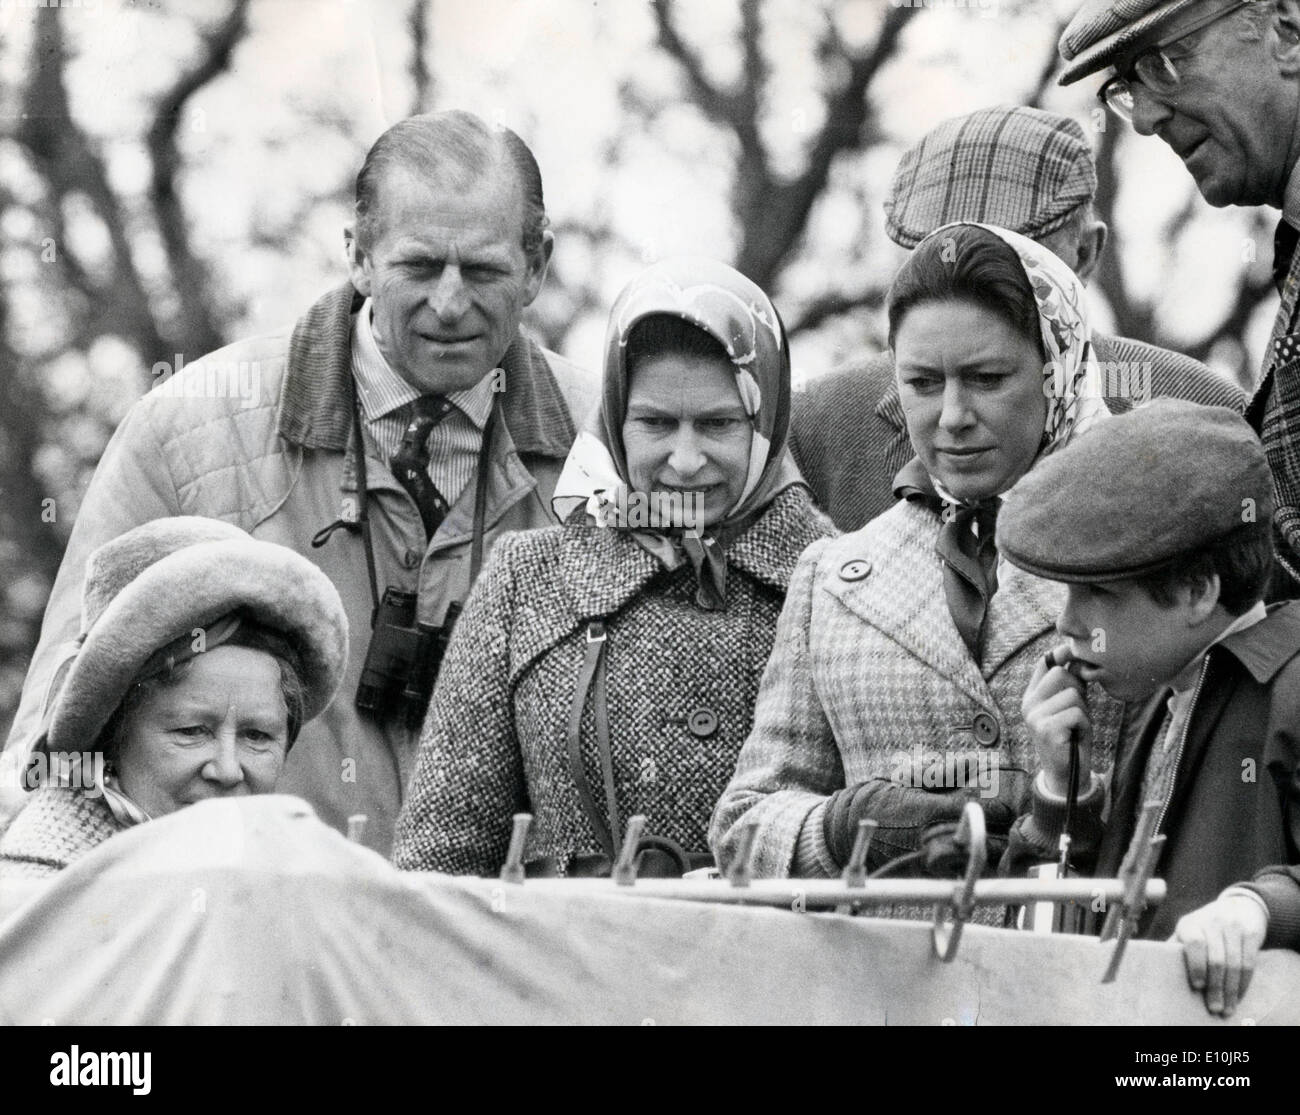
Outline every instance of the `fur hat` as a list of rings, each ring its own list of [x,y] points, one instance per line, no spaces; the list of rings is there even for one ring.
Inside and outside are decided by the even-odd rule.
[[[82,633],[76,650],[51,701],[45,747],[49,752],[90,751],[146,663],[159,649],[240,609],[262,625],[284,635],[298,651],[304,690],[303,723],[325,710],[342,679],[347,659],[348,624],[341,600],[332,582],[310,561],[284,546],[255,540],[235,525],[199,517],[170,517],[145,523],[99,547],[88,560],[84,587]]]

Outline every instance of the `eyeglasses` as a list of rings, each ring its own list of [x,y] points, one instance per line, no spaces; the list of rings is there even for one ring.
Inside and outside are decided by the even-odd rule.
[[[1235,0],[1229,6],[1216,10],[1184,27],[1176,34],[1156,42],[1133,57],[1125,69],[1109,79],[1099,90],[1098,96],[1107,107],[1128,123],[1132,122],[1134,110],[1133,82],[1138,81],[1145,88],[1159,95],[1168,96],[1179,88],[1182,78],[1174,60],[1164,53],[1166,48],[1187,38],[1241,8],[1248,6],[1257,0]]]

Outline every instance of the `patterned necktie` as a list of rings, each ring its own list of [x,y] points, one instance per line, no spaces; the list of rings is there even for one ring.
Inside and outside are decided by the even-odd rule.
[[[996,499],[976,506],[946,506],[944,513],[945,520],[936,543],[936,550],[943,563],[945,593],[950,613],[963,640],[975,660],[979,662],[983,629],[988,605],[997,590],[995,532],[996,518],[1000,502]],[[978,534],[971,528],[978,525]]]
[[[1274,244],[1274,254],[1272,266],[1272,274],[1275,287],[1281,295],[1283,285],[1297,247],[1300,243],[1300,230],[1291,225],[1287,220],[1281,218],[1275,231]]]
[[[453,411],[453,404],[442,395],[426,395],[411,404],[411,416],[400,446],[391,459],[390,467],[397,480],[416,502],[427,536],[432,538],[449,510],[447,500],[433,483],[428,474],[430,456],[428,448],[429,434]]]

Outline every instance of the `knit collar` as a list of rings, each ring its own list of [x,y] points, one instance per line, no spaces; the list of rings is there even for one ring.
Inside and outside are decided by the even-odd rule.
[[[326,294],[299,320],[292,333],[278,416],[278,432],[287,440],[308,449],[346,451],[351,427],[352,361],[351,337],[354,317],[365,300],[348,282]],[[559,387],[540,347],[520,332],[500,362],[505,374],[501,414],[519,453],[564,459],[577,432]]]

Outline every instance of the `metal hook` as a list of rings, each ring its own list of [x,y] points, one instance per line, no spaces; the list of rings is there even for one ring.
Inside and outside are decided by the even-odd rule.
[[[526,877],[523,858],[528,833],[534,816],[527,812],[514,814],[512,820],[512,831],[505,862],[498,877],[504,882],[522,885]]]
[[[636,880],[636,860],[639,844],[647,823],[646,815],[638,814],[628,819],[618,859],[612,870],[613,881],[619,886],[632,886]]]
[[[948,963],[956,956],[964,925],[974,909],[974,887],[987,865],[987,855],[985,821],[982,809],[975,801],[967,801],[955,835],[957,844],[965,842],[969,848],[966,872],[963,880],[954,887],[953,897],[949,903],[936,905],[932,933],[932,941],[935,952],[943,962]],[[951,926],[944,923],[949,907],[953,913]]]
[[[752,864],[759,825],[755,822],[746,825],[740,830],[738,850],[728,873],[728,878],[732,887],[748,887],[752,879]]]
[[[874,819],[859,819],[853,847],[847,864],[842,874],[842,879],[847,887],[864,887],[866,883],[866,860],[871,841],[878,824]]]
[[[1139,820],[1133,846],[1138,850],[1134,862],[1121,865],[1119,876],[1125,887],[1122,899],[1108,911],[1101,935],[1103,941],[1116,937],[1116,944],[1101,982],[1110,983],[1115,980],[1129,940],[1135,930],[1146,907],[1146,886],[1156,866],[1166,838],[1165,834],[1155,834],[1163,802],[1155,800],[1145,803]]]

